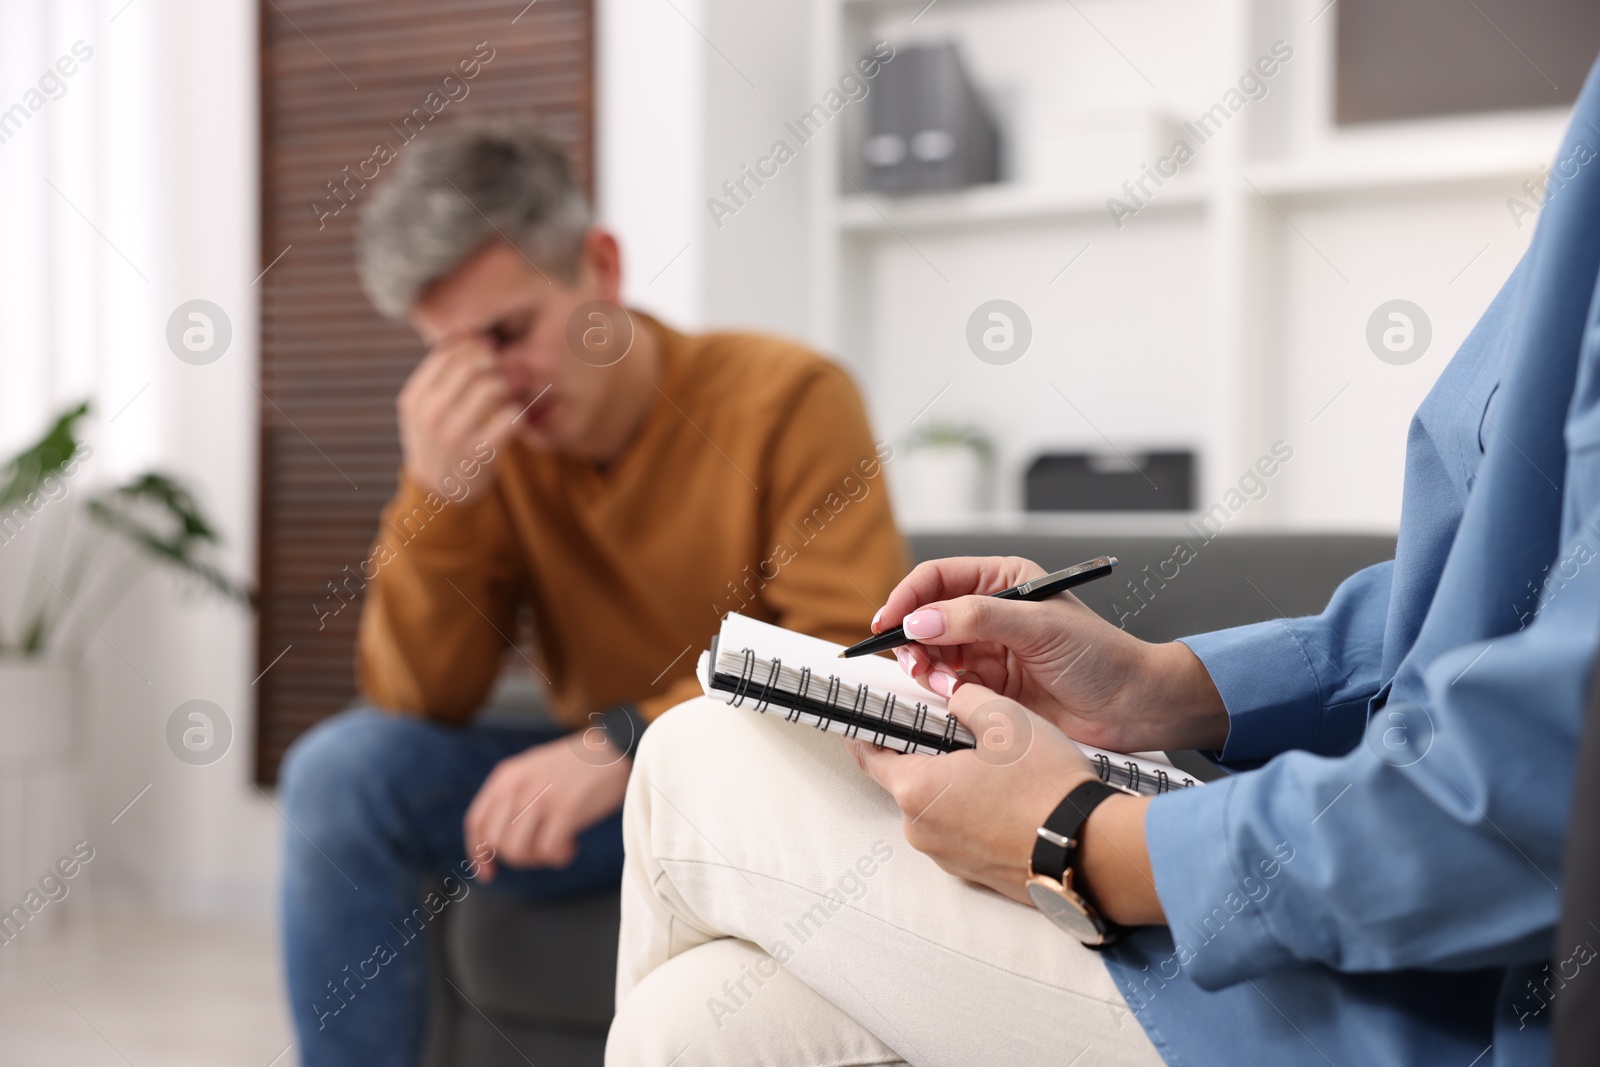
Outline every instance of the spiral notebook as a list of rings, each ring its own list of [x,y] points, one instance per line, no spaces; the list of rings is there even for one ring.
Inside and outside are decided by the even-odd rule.
[[[696,673],[707,695],[762,713],[778,711],[789,721],[869,741],[901,752],[938,754],[977,747],[972,732],[947,713],[947,701],[917,684],[893,661],[877,655],[845,660],[837,658],[844,647],[730,612],[710,649],[700,654]],[[1151,796],[1201,783],[1151,754],[1127,755],[1079,744],[1105,782]]]

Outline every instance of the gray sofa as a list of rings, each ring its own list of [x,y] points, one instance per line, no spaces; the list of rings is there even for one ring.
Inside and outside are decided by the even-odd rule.
[[[434,923],[434,1009],[428,1067],[575,1067],[602,1064],[605,1033],[611,1017],[619,900],[614,891],[543,905],[527,904],[486,890],[473,893]],[[1024,532],[970,532],[914,536],[909,544],[915,560],[961,555],[1019,555],[1053,570],[1109,552],[1120,559],[1119,575],[1079,591],[1083,600],[1109,620],[1123,619],[1129,633],[1154,641],[1277,617],[1316,613],[1342,578],[1364,567],[1393,557],[1394,539],[1375,535],[1221,535],[1210,541],[1174,527],[1173,533],[1093,536]],[[1213,777],[1216,770],[1192,753],[1174,753],[1179,764]],[[1138,596],[1128,589],[1129,581],[1143,589]],[[1189,552],[1176,552],[1180,540]]]

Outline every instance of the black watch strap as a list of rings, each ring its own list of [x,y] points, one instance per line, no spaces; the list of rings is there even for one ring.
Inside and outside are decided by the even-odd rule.
[[[647,724],[633,704],[619,704],[601,713],[595,724],[601,729],[614,747],[628,757],[633,757]]]
[[[1091,812],[1102,802],[1112,796],[1127,795],[1124,791],[1100,781],[1089,781],[1074,788],[1048,816],[1041,828],[1071,844],[1066,847],[1040,833],[1036,838],[1031,861],[1032,872],[1065,883],[1065,872],[1075,860],[1079,831]]]

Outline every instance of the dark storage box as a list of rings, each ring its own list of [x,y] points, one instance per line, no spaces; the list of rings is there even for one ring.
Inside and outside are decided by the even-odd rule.
[[[1187,451],[1134,454],[1046,454],[1035,460],[1026,471],[1024,492],[1026,511],[1188,511],[1194,507],[1194,453]]]

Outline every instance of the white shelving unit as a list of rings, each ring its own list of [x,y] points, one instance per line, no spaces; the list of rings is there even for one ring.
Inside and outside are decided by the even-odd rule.
[[[1026,461],[1050,448],[1134,451],[1173,445],[1195,448],[1202,464],[1198,503],[1209,508],[1279,439],[1295,448],[1295,460],[1235,517],[1242,526],[1390,527],[1397,517],[1406,419],[1520,254],[1533,227],[1516,225],[1503,204],[1553,156],[1565,112],[1513,113],[1340,130],[1331,121],[1334,19],[1321,0],[818,0],[811,14],[812,83],[827,87],[878,39],[956,38],[974,80],[991,99],[1009,148],[1007,181],[955,192],[894,198],[865,191],[845,146],[859,145],[867,104],[853,105],[834,135],[810,148],[810,334],[848,362],[864,385],[879,433],[897,442],[932,418],[979,423],[998,440],[1005,509],[1016,509]],[[1178,128],[1206,111],[1278,40],[1294,55],[1202,145],[1185,132],[1196,157],[1119,227],[1106,207],[1162,143],[1139,132]],[[983,299],[1013,299],[1033,320],[1033,348],[1012,366],[988,366],[965,349],[965,319]],[[1433,347],[1410,367],[1380,363],[1364,345],[1367,315],[1388,298],[1413,299],[1431,315]],[[1071,133],[1117,127],[1133,131],[1122,141]]]
[[[930,194],[891,200],[859,196],[842,199],[837,208],[839,228],[848,236],[893,236],[895,230],[941,230],[1017,222],[1063,222],[1099,220],[1107,216],[1104,188],[1054,189],[1022,188],[1006,182],[948,194]],[[1206,202],[1204,190],[1190,186],[1170,191],[1150,206],[1150,211],[1195,210]]]

